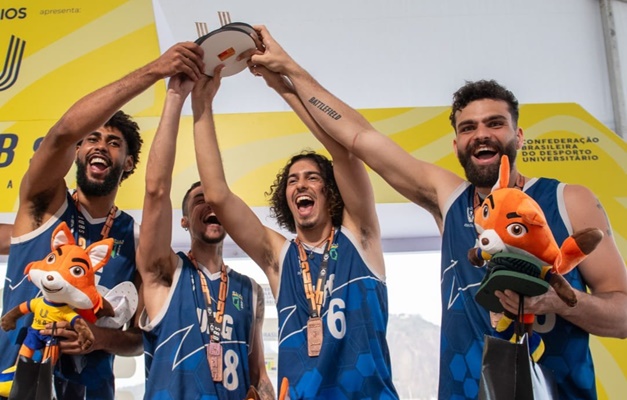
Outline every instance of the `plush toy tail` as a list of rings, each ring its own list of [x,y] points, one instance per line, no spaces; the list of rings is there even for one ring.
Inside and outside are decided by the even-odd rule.
[[[278,400],[290,400],[289,391],[289,383],[287,378],[283,377],[281,384],[279,393]]]
[[[515,327],[514,320],[504,315],[499,321],[495,329],[495,337],[497,337],[515,343],[518,337],[515,331]],[[528,341],[530,356],[537,363],[545,351],[545,345],[540,335],[536,332],[528,333]],[[533,314],[527,314],[523,317],[533,319]],[[527,321],[524,325],[528,325]]]
[[[595,249],[603,238],[603,234],[601,230],[597,228],[589,228],[577,232],[565,240],[560,249],[561,259],[557,260],[554,266],[554,271],[560,274],[566,274],[576,267],[589,254]]]
[[[576,294],[574,290],[568,281],[560,274],[554,272],[550,266],[545,266],[540,276],[553,287],[556,293],[560,298],[566,304],[570,307],[576,306],[578,301]]]

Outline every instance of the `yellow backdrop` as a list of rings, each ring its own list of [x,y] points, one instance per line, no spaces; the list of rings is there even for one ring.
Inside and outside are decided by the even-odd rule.
[[[63,0],[34,5],[12,0],[4,0],[4,18],[0,23],[0,56],[5,55],[5,69],[0,75],[0,212],[16,212],[19,183],[37,142],[68,107],[83,95],[145,64],[160,54],[150,0],[92,2]],[[627,255],[627,185],[627,148],[625,142],[576,104],[531,104],[522,106],[520,125],[525,128],[526,143],[519,157],[519,167],[526,176],[551,176],[566,182],[584,184],[597,194],[614,224],[615,239],[623,256]],[[228,179],[234,191],[253,207],[267,205],[264,193],[287,158],[304,148],[322,149],[292,112],[218,115],[216,121]],[[416,157],[462,173],[452,150],[453,133],[448,122],[448,107],[361,110],[365,117]],[[623,341],[593,337],[591,342],[595,360],[600,398],[621,399],[627,391],[627,343]],[[180,196],[197,177],[191,133],[192,117],[183,117],[173,188],[175,206],[180,203]],[[125,111],[135,116],[143,131],[145,156],[157,125],[165,88],[161,82],[129,104]],[[137,172],[124,183],[118,197],[118,205],[124,209],[141,209],[143,199],[145,163],[140,163]],[[406,201],[377,176],[371,173],[378,203]],[[72,187],[74,179],[72,170],[68,176],[68,182]]]

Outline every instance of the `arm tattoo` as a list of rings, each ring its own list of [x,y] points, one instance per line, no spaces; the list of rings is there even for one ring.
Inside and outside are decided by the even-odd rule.
[[[605,217],[607,225],[607,230],[606,234],[608,237],[612,237],[612,232],[610,223],[609,218],[607,214],[601,204],[597,198],[597,208],[602,212]]]
[[[259,383],[257,389],[259,395],[262,400],[274,400],[276,397],[273,386],[269,380],[270,379],[262,379]]]
[[[256,317],[256,322],[261,330],[263,324],[265,309],[265,302],[264,291],[260,284],[257,287],[257,292]]]
[[[339,120],[342,116],[333,109],[321,101],[315,98],[316,97],[312,97],[309,99],[309,103],[310,103],[323,112],[328,115],[332,118],[336,120]]]

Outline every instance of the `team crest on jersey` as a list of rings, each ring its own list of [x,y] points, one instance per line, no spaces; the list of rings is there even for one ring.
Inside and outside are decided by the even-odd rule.
[[[338,250],[337,252],[338,246],[338,244],[337,243],[333,243],[329,252],[330,259],[337,260],[338,254]]]
[[[465,227],[467,227],[475,229],[474,220],[474,208],[470,207],[468,207],[467,210],[467,223],[464,224]]]
[[[123,239],[119,240],[114,238],[114,245],[112,251],[111,258],[113,258],[117,257],[117,255],[121,253],[122,246],[123,246],[125,241]]]
[[[243,300],[243,296],[235,291],[233,291],[232,294],[232,301],[235,308],[239,311],[241,311],[243,308],[244,303]]]

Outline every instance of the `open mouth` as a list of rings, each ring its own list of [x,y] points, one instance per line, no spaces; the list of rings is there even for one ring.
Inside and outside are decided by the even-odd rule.
[[[498,154],[498,151],[490,147],[483,145],[481,145],[480,147],[473,152],[473,156],[478,159],[480,160],[484,160],[491,159]]]
[[[314,202],[313,198],[308,195],[300,195],[296,197],[295,202],[296,207],[301,214],[305,213],[309,211],[313,208]]]
[[[203,218],[203,223],[211,225],[212,224],[221,225],[220,221],[218,219],[215,215],[216,214],[209,214]]]
[[[107,169],[110,165],[110,161],[101,155],[94,155],[88,159],[88,164],[90,168],[99,172],[101,172]]]

